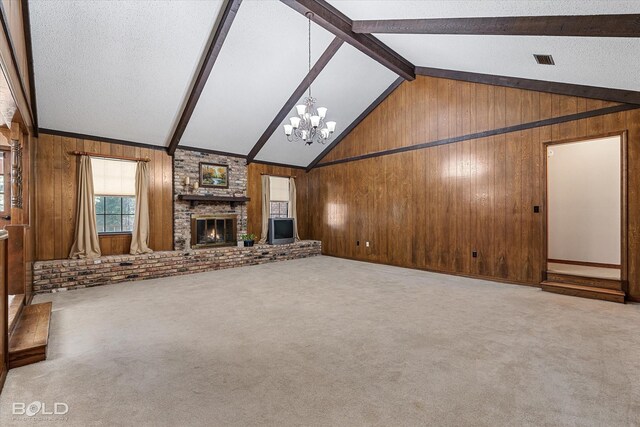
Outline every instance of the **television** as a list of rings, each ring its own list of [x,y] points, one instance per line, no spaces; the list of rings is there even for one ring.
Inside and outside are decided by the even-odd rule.
[[[291,218],[270,218],[269,222],[268,243],[273,245],[293,243],[295,242],[294,228],[295,219]]]

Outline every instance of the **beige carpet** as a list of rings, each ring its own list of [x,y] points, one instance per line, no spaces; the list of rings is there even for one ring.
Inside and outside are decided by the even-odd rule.
[[[47,416],[43,425],[122,425],[179,426],[258,425],[352,426],[369,425],[506,426],[523,425],[636,426],[640,419],[640,306],[615,304],[544,293],[536,289],[324,257],[318,257],[238,269],[100,287],[37,297],[36,302],[54,301],[49,360],[10,371],[0,402],[0,426],[25,425],[25,416],[12,416],[11,402],[67,402],[70,411],[64,416]]]

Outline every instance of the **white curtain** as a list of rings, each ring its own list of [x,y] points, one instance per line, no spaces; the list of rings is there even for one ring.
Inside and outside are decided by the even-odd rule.
[[[136,204],[134,222],[130,250],[131,255],[154,252],[149,247],[149,213],[148,192],[149,170],[148,163],[144,161],[138,161],[135,176],[135,186]],[[161,232],[161,230],[156,230],[156,232]]]
[[[268,230],[270,211],[270,183],[268,175],[261,175],[261,188],[262,204],[262,224],[261,237],[259,243],[262,244],[266,243],[268,236]]]
[[[92,166],[90,157],[86,156],[81,156],[80,161],[80,166],[78,172],[78,187],[76,215],[76,223],[74,241],[68,258],[76,259],[79,258],[96,258],[101,256],[96,221]]]
[[[294,232],[295,240],[299,242],[300,238],[298,232],[297,206],[296,201],[296,189],[295,178],[291,177],[289,179],[289,192],[288,215],[289,217],[294,219]]]

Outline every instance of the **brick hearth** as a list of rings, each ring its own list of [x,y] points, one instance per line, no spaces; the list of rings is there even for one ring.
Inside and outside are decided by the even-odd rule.
[[[156,278],[216,270],[293,259],[304,258],[321,254],[321,241],[302,241],[293,244],[281,245],[258,245],[249,248],[231,247],[178,251],[155,252],[150,254],[105,256],[94,260],[68,260],[38,261],[34,263],[33,289],[34,293],[56,292],[128,281]]]

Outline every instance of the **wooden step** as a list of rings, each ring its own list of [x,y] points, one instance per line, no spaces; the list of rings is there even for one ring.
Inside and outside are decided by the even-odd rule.
[[[46,355],[52,306],[51,302],[36,304],[25,306],[19,319],[18,324],[10,338],[9,345],[9,354],[8,363],[10,369],[38,362],[46,359]]]
[[[19,319],[24,306],[25,294],[19,294],[17,295],[9,295],[8,318],[8,335],[10,336],[15,329]]]
[[[621,303],[625,303],[625,294],[623,291],[576,284],[564,283],[548,281],[543,281],[541,284],[542,290],[555,293],[566,295],[609,301]]]
[[[582,276],[578,276],[551,272],[547,272],[546,280],[550,282],[574,284],[579,285],[623,291],[621,280],[588,277]]]

